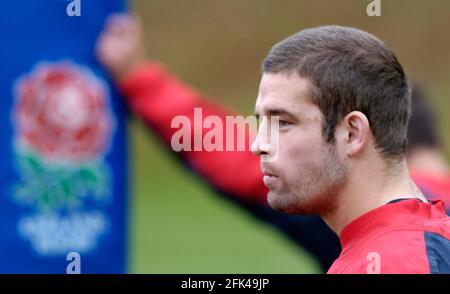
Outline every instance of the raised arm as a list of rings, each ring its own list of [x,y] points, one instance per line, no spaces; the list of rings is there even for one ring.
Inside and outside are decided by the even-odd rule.
[[[194,134],[198,132],[204,135],[211,128],[203,128],[203,121],[206,117],[214,115],[220,118],[225,129],[225,117],[234,114],[224,108],[209,102],[196,91],[178,80],[160,64],[145,61],[140,25],[136,19],[121,15],[113,17],[109,22],[105,31],[100,37],[97,50],[100,61],[106,66],[117,81],[119,87],[133,112],[147,124],[152,130],[156,132],[169,149],[173,151],[171,144],[172,136],[180,129],[171,127],[173,119],[178,116],[186,116],[191,123],[191,142],[194,143]],[[262,181],[262,176],[259,166],[259,159],[248,151],[203,151],[183,151],[177,153],[185,163],[216,189],[227,194],[245,201],[265,203],[267,191]],[[194,123],[194,108],[201,109],[202,113],[201,124]]]

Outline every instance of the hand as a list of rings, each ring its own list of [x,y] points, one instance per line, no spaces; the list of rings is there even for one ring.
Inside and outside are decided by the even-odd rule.
[[[104,31],[101,33],[97,42],[96,51],[97,56],[100,61],[115,79],[120,79],[135,70],[139,65],[145,61],[145,55],[144,51],[142,26],[139,20],[135,17],[128,14],[117,14],[109,17],[106,24]]]

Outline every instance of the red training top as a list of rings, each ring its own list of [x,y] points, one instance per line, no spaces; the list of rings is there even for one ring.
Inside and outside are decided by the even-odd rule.
[[[400,199],[375,209],[359,217],[344,228],[340,236],[342,251],[339,257],[334,263],[328,272],[329,274],[402,273],[415,274],[438,273],[450,273],[450,218],[445,214],[443,201],[436,201],[432,203],[424,203],[417,199]]]

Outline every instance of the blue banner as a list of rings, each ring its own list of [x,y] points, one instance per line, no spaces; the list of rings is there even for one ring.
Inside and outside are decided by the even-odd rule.
[[[39,0],[1,0],[0,5],[0,232],[0,273],[61,273],[82,271],[80,273],[122,273],[126,271],[127,229],[128,170],[126,122],[127,109],[95,57],[95,43],[108,15],[126,10],[125,0]]]

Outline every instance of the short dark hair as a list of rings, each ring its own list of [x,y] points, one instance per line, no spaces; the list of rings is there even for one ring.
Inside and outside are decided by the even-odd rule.
[[[274,46],[264,60],[262,68],[264,73],[289,73],[296,72],[300,77],[307,78],[312,84],[310,91],[312,100],[320,109],[324,116],[323,134],[327,142],[334,142],[335,138],[334,134],[337,124],[349,113],[353,111],[360,111],[367,116],[376,142],[376,147],[385,158],[397,160],[405,157],[407,145],[407,129],[410,111],[410,97],[409,82],[403,69],[393,52],[386,47],[384,43],[369,33],[353,28],[337,26],[323,26],[315,28],[307,29],[287,38]]]
[[[416,83],[412,83],[412,91],[411,97],[412,101],[411,110],[411,117],[408,129],[408,151],[412,151],[413,149],[422,147],[429,148],[440,148],[440,143],[438,137],[436,128],[435,115],[434,111],[426,95],[425,90]]]

